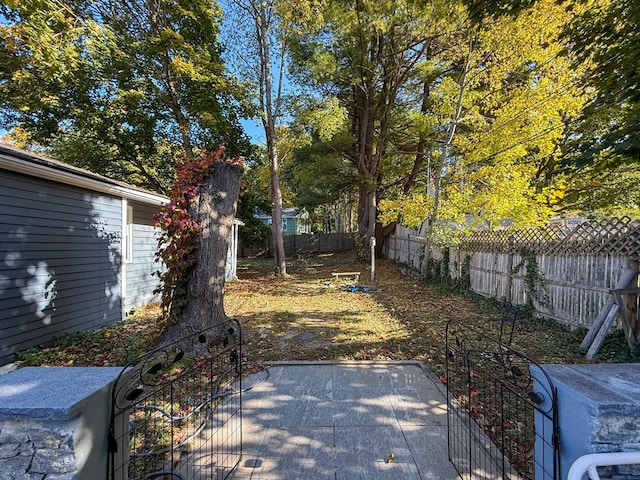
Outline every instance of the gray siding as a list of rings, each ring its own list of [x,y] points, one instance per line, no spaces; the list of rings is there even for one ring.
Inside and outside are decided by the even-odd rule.
[[[96,328],[116,322],[121,318],[121,290],[120,279],[122,206],[120,199],[80,189],[0,170],[0,364],[8,362],[16,351],[51,340],[54,335]]]
[[[133,206],[133,260],[126,264],[126,295],[124,305],[127,312],[133,308],[160,300],[159,296],[153,293],[158,283],[158,277],[151,274],[160,269],[162,263],[155,263],[155,256],[157,249],[157,232],[153,225],[153,215],[158,212],[159,208],[130,201],[129,205]]]

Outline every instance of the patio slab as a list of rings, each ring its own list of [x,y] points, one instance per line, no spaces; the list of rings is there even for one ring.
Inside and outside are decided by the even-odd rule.
[[[299,363],[277,362],[264,371],[247,377],[243,382],[243,458],[230,478],[236,480],[330,480],[396,480],[454,480],[459,477],[447,457],[446,392],[438,379],[420,362],[407,361],[403,362],[311,362]]]

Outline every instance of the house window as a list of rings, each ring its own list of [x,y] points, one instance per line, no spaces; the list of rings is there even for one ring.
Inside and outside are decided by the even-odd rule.
[[[127,204],[126,211],[126,221],[124,227],[124,237],[123,248],[124,260],[128,263],[133,261],[133,207]]]

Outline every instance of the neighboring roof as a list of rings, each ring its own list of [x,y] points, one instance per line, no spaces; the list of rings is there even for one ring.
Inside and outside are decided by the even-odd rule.
[[[99,175],[89,171],[30,152],[0,144],[0,168],[32,176],[115,196],[156,205],[161,205],[168,202],[168,198],[162,195],[137,187]]]

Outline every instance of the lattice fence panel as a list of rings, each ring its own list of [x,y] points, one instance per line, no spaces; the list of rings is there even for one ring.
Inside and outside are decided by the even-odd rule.
[[[623,255],[633,260],[640,260],[640,221],[632,220],[628,217],[601,220],[582,223],[574,229],[564,227],[530,228],[514,230],[505,230],[493,232],[486,231],[473,233],[460,245],[463,250],[476,252],[485,251],[504,253],[515,253],[523,248],[527,248],[539,254],[566,255],[604,254],[611,255]]]

